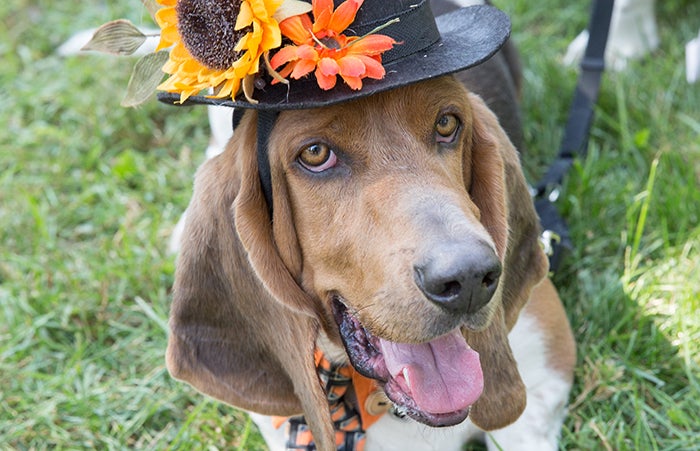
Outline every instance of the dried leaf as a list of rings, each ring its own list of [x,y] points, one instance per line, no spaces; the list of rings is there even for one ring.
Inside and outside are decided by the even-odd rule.
[[[242,86],[245,98],[250,103],[254,105],[259,102],[252,97],[254,90],[255,75],[248,74],[242,81]]]
[[[135,65],[130,78],[125,96],[120,105],[126,107],[132,107],[137,106],[146,101],[157,88],[164,76],[162,68],[169,58],[169,50],[162,50],[156,53],[150,53],[141,58]]]
[[[299,15],[307,13],[312,10],[312,4],[306,2],[298,0],[285,0],[276,11],[273,16],[273,17],[278,23],[292,16]]]
[[[144,6],[149,13],[152,19],[155,21],[155,16],[156,12],[160,9],[160,5],[155,1],[157,0],[142,0],[142,2]]]
[[[97,29],[92,38],[81,50],[90,50],[119,55],[131,55],[145,42],[146,36],[135,26],[130,21],[123,19],[108,22]]]
[[[272,68],[269,57],[269,51],[263,54],[264,63],[267,70],[270,75],[277,81],[284,84],[289,85],[289,81],[281,76],[279,72]]]

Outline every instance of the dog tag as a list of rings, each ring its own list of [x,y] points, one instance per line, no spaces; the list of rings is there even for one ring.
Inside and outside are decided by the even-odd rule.
[[[370,394],[367,398],[365,402],[365,409],[368,414],[373,415],[380,415],[386,413],[389,409],[391,407],[391,403],[382,390],[378,390]]]

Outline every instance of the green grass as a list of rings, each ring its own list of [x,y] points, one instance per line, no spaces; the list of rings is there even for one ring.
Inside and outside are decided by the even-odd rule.
[[[199,449],[203,448],[262,449],[261,441],[245,415],[201,395],[168,377],[163,357],[175,258],[166,251],[170,231],[188,202],[193,172],[202,160],[208,137],[205,109],[176,109],[151,102],[138,109],[119,108],[132,60],[86,55],[62,59],[52,53],[72,32],[121,17],[151,25],[136,0],[90,2],[34,0],[7,0],[0,5],[0,352],[0,448],[25,449]],[[700,85],[689,86],[684,81],[683,44],[698,33],[699,2],[659,2],[661,48],[647,59],[632,63],[627,71],[605,75],[588,157],[574,166],[559,205],[570,226],[575,248],[554,277],[565,301],[579,345],[579,362],[570,412],[562,434],[562,449],[700,450],[700,275]],[[533,181],[556,152],[577,72],[559,65],[567,44],[585,25],[588,17],[587,1],[497,2],[513,16],[515,41],[520,46],[525,67],[526,166]]]

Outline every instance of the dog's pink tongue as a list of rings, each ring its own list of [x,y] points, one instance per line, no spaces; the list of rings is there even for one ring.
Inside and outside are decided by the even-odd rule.
[[[418,408],[431,414],[449,413],[464,409],[475,403],[483,391],[483,376],[478,353],[468,346],[460,331],[456,330],[429,342],[420,344],[402,344],[379,339],[388,371],[404,391],[415,401]]]

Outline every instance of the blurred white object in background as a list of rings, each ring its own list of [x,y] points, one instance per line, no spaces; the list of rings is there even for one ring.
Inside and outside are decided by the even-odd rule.
[[[624,70],[629,60],[639,58],[658,48],[659,40],[654,10],[654,0],[615,0],[606,50],[606,66],[614,70]],[[583,56],[588,40],[588,30],[583,30],[570,44],[564,59],[564,64],[569,65],[577,64]]]
[[[220,106],[208,106],[208,116],[211,132],[210,142],[206,150],[206,154],[207,158],[211,158],[223,152],[226,145],[233,133],[232,126],[232,118],[233,108]]]
[[[696,83],[700,78],[700,31],[697,37],[686,44],[686,78],[689,83]]]

